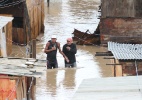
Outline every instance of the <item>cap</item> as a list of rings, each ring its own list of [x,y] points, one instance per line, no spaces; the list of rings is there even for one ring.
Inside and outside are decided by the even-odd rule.
[[[52,35],[51,38],[57,38],[56,35]]]

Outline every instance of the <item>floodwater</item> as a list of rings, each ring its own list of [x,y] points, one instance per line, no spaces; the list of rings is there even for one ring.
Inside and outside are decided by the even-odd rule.
[[[57,69],[49,69],[46,71],[44,71],[44,75],[41,78],[37,79],[36,86],[35,99],[38,100],[71,100],[75,93],[77,89],[81,83],[83,79],[93,78],[97,78],[109,76],[112,76],[111,69],[110,67],[104,64],[109,63],[109,62],[101,57],[95,57],[95,52],[106,51],[106,48],[93,45],[94,46],[77,45],[77,49],[78,49],[76,56],[77,62],[77,68],[64,68],[64,60],[61,54],[58,52],[57,56],[59,68]],[[45,0],[45,31],[44,35],[40,37],[41,41],[37,43],[37,58],[42,59],[46,59],[46,54],[43,53],[43,47],[44,49],[46,42],[51,39],[50,38],[52,34],[56,34],[58,38],[57,37],[57,41],[61,43],[61,49],[64,44],[65,44],[68,37],[72,37],[71,33],[74,31],[74,28],[85,32],[88,28],[92,34],[95,30],[99,22],[99,19],[97,19],[98,15],[99,15],[97,11],[100,4],[100,0],[51,0],[49,9]]]

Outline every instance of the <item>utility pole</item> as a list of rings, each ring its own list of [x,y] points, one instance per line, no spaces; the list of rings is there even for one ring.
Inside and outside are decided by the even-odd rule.
[[[36,39],[33,39],[30,44],[31,44],[30,47],[30,58],[35,58],[36,60]]]
[[[27,100],[36,100],[34,99],[35,97],[34,98],[35,94],[34,96],[35,91],[34,93],[35,88],[34,90],[36,82],[36,78],[32,77],[33,78],[29,77],[27,79],[27,90],[28,88]],[[30,58],[35,58],[36,60],[36,39],[32,39],[34,40],[31,40],[30,45]]]
[[[29,16],[28,11],[27,5],[25,0],[24,5],[24,10],[25,24],[24,28],[26,28],[24,30],[26,34],[27,31],[27,34],[25,36],[25,43],[29,40],[30,41],[29,45],[30,51],[30,58],[36,58],[36,39],[33,39],[32,41],[31,36],[31,26],[29,25],[31,25]],[[34,97],[35,93],[34,95],[35,91],[34,93],[34,88],[36,83],[36,79],[33,77],[28,77],[26,78],[27,82],[26,80],[27,84],[27,89],[26,87],[27,93],[27,99],[25,100],[35,100]],[[26,58],[28,55],[28,50],[27,53]],[[28,39],[27,41],[27,37],[28,35]]]

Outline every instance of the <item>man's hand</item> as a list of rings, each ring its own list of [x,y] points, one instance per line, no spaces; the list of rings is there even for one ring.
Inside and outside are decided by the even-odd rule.
[[[56,48],[54,47],[52,47],[52,51],[56,50]]]
[[[69,63],[69,61],[68,57],[64,56],[66,57],[64,57],[67,62]]]
[[[69,49],[69,52],[71,48],[70,47],[66,47],[68,51]]]

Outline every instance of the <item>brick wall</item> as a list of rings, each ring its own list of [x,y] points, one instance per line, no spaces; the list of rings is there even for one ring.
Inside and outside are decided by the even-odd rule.
[[[122,43],[142,43],[142,18],[103,18],[101,19],[100,28],[101,40],[101,44],[107,44],[108,41],[110,41]]]

